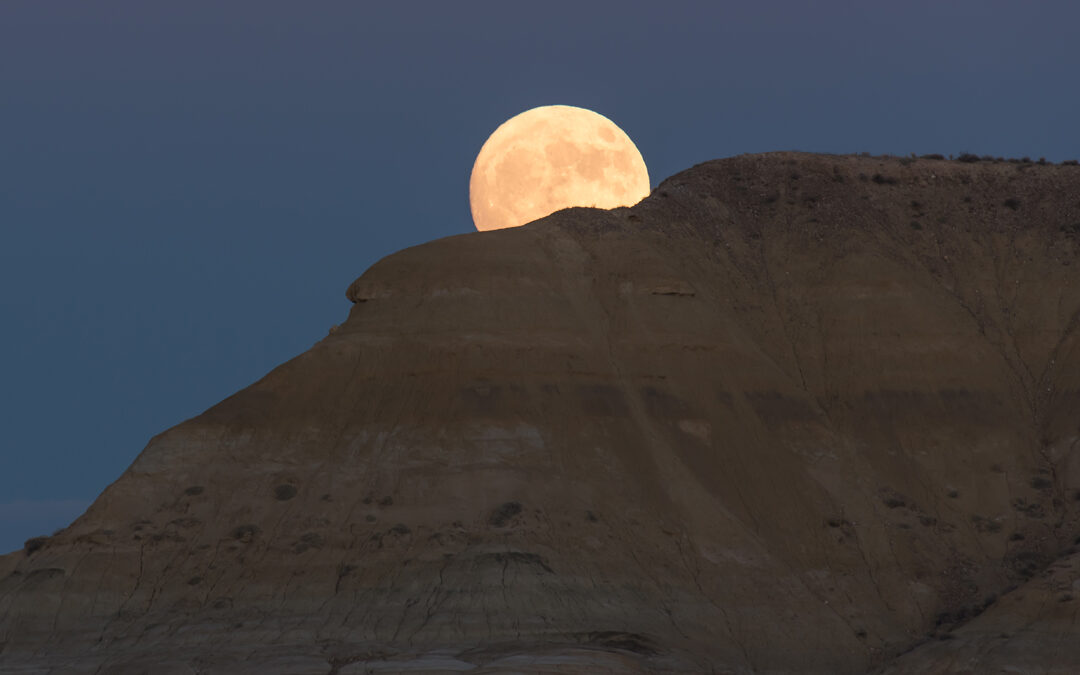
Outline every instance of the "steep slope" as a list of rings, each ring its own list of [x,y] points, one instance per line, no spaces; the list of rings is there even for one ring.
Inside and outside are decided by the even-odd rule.
[[[522,228],[454,237],[408,249],[380,261],[349,287],[350,318],[310,350],[203,414],[156,437],[123,476],[69,529],[0,560],[0,667],[7,670],[205,672],[450,672],[858,672],[940,657],[940,649],[981,649],[979,639],[1031,619],[1072,631],[1060,618],[1080,601],[1062,600],[1054,613],[1004,612],[1008,590],[1048,571],[1080,534],[1080,282],[1080,167],[777,154],[714,161],[675,175],[632,209],[564,211]],[[1044,669],[1080,654],[1068,643],[1051,660],[1039,638],[996,652],[1004,660]]]

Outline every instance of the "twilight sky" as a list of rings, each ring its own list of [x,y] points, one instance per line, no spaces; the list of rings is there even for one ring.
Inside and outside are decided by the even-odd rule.
[[[588,107],[611,118],[636,141],[654,183],[702,161],[741,153],[791,149],[837,153],[973,153],[1062,160],[1080,157],[1080,4],[1074,0],[795,1],[723,2],[357,2],[74,0],[3,0],[0,11],[0,554],[68,523],[123,471],[153,435],[200,412],[308,348],[347,315],[346,286],[376,260],[403,247],[472,230],[467,193],[469,170],[487,135],[509,116],[541,104]]]

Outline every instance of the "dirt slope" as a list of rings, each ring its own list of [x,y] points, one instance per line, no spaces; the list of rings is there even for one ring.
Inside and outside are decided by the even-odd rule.
[[[1080,661],[1075,544],[1080,526],[1080,167],[826,156],[780,153],[708,162],[670,178],[631,210],[567,210],[522,228],[448,238],[402,251],[377,263],[347,289],[354,306],[347,321],[308,351],[201,415],[154,438],[128,471],[64,532],[0,559],[0,671],[7,672],[622,672],[937,672],[1052,671]]]

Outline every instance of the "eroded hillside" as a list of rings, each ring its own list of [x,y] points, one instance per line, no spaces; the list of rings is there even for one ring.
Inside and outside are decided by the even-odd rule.
[[[1080,517],[1080,167],[775,153],[708,162],[666,180],[639,206],[611,211],[569,209],[522,228],[452,237],[402,251],[377,263],[349,288],[350,318],[316,346],[201,415],[154,438],[128,471],[66,531],[0,560],[0,667],[84,671],[147,667],[203,672],[447,672],[863,672],[884,668],[962,672],[1008,667],[1058,673],[1080,660],[1075,584]]]

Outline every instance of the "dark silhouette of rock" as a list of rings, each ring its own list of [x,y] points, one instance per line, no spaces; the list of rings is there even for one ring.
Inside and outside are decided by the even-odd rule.
[[[518,229],[462,235],[404,250],[377,263],[350,287],[351,316],[331,335],[243,391],[153,439],[131,467],[70,528],[0,559],[0,670],[15,672],[588,672],[1069,672],[1080,659],[1077,538],[1080,533],[1080,168],[1065,166],[773,153],[708,162],[670,178],[633,209],[570,209]]]

